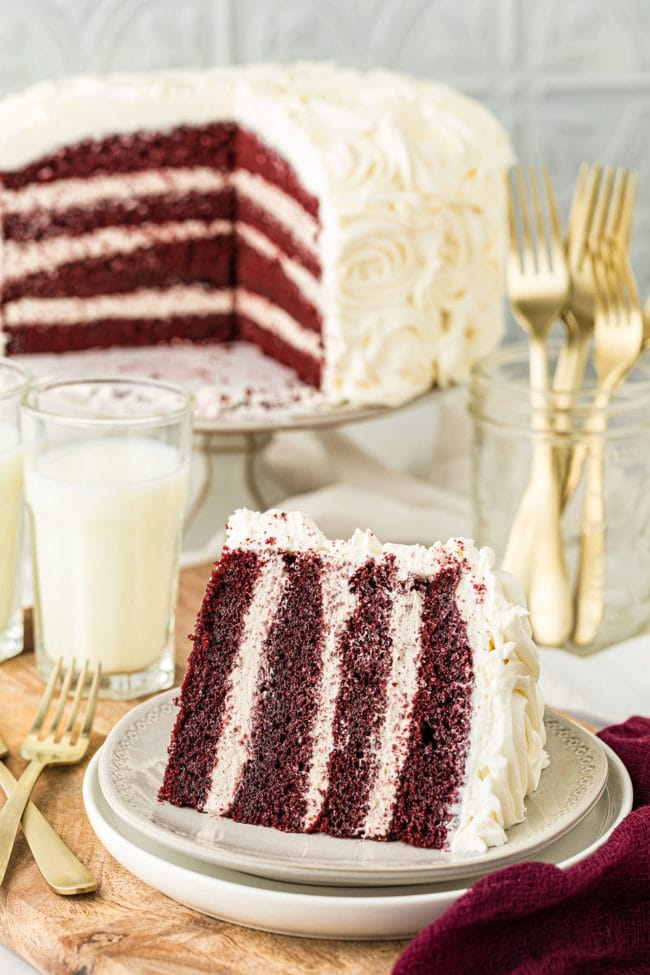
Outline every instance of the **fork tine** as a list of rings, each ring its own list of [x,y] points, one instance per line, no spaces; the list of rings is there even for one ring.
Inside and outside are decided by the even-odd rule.
[[[94,671],[91,684],[88,695],[88,706],[85,719],[80,733],[80,737],[89,737],[92,727],[98,696],[100,679],[102,671],[101,664],[98,663]]]
[[[629,173],[621,219],[618,226],[617,234],[617,238],[620,244],[625,250],[629,249],[631,240],[634,212],[639,178],[637,170]]]
[[[587,253],[587,242],[601,180],[602,170],[601,165],[590,165],[584,162],[582,168],[585,173],[583,186],[579,182],[575,191],[570,212],[569,223],[568,256],[570,265],[577,268],[581,267]]]
[[[583,161],[580,166],[570,207],[569,216],[569,222],[575,221],[583,207],[587,197],[589,178],[594,168],[588,162]]]
[[[48,734],[56,733],[58,727],[60,723],[67,701],[75,668],[75,661],[73,657],[64,675],[63,682],[59,694],[55,713],[50,724]]]
[[[596,254],[600,250],[602,242],[604,227],[610,201],[614,172],[613,167],[608,166],[605,170],[590,225],[587,243],[587,247],[592,254]]]
[[[31,726],[30,733],[39,734],[42,728],[43,722],[53,698],[54,692],[62,670],[63,662],[60,657],[51,673],[40,703],[39,708]]]
[[[624,167],[619,167],[616,171],[613,183],[612,194],[607,211],[603,235],[605,242],[611,247],[614,245],[623,215],[627,193],[628,177],[628,172]]]
[[[78,678],[72,703],[69,714],[68,721],[63,737],[71,735],[74,728],[87,678],[89,666],[87,658],[84,662],[83,668]]]
[[[545,165],[542,170],[542,176],[545,188],[547,209],[551,234],[551,240],[553,247],[553,253],[554,263],[558,256],[562,254],[564,247],[562,232],[555,196],[548,168]]]
[[[535,232],[535,250],[534,254],[537,270],[547,270],[550,266],[550,261],[546,245],[546,235],[537,178],[534,167],[532,165],[528,167],[528,183],[532,202],[533,220]]]

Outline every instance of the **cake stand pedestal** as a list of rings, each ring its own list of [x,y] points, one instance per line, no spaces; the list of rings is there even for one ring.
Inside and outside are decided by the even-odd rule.
[[[270,492],[267,480],[261,472],[263,453],[272,441],[271,433],[238,433],[226,434],[204,433],[199,431],[195,434],[192,464],[192,494],[185,517],[184,532],[184,549],[191,550],[200,548],[227,519],[228,515],[237,507],[248,507],[254,510],[263,510],[280,501],[280,496]]]
[[[208,420],[197,415],[195,422],[191,493],[184,526],[184,551],[200,551],[226,522],[233,509],[244,507],[259,511],[276,506],[287,496],[287,486],[278,479],[267,459],[268,450],[277,435],[303,431],[316,433],[391,415],[414,404],[434,399],[437,394],[433,391],[396,408],[382,407],[358,409],[345,408],[309,411],[270,410],[265,418],[239,418],[234,414],[219,420]]]

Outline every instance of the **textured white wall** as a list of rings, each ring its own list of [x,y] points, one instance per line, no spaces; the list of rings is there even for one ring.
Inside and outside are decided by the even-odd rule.
[[[303,58],[328,58],[363,67],[380,65],[446,81],[488,103],[509,129],[522,160],[549,163],[562,205],[566,210],[579,162],[584,158],[639,168],[642,180],[632,256],[644,292],[650,290],[650,0],[308,0],[0,0],[0,93],[16,90],[39,78],[76,73]]]

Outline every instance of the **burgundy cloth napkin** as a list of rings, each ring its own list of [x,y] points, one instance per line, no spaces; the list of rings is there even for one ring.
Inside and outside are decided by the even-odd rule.
[[[634,717],[624,723],[604,729],[599,736],[619,755],[630,773],[634,788],[634,808],[603,846],[590,857],[563,872],[554,865],[532,862],[513,865],[478,881],[445,914],[418,935],[399,958],[392,975],[575,975],[650,973],[650,718]]]

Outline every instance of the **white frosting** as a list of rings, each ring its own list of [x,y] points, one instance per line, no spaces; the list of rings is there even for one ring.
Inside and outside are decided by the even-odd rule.
[[[261,569],[244,623],[241,637],[223,707],[225,717],[218,743],[214,767],[204,809],[220,816],[232,806],[244,766],[250,755],[253,707],[255,703],[260,661],[274,617],[274,613],[280,602],[287,580],[282,564],[277,560],[269,560]]]
[[[526,817],[524,797],[537,788],[541,772],[549,762],[544,747],[546,738],[543,720],[544,704],[538,684],[539,664],[522,592],[512,576],[493,570],[494,554],[488,549],[476,550],[471,542],[461,541],[463,550],[472,567],[471,573],[463,577],[456,595],[457,605],[466,622],[469,640],[474,650],[475,683],[470,748],[466,769],[466,781],[459,807],[451,849],[483,852],[487,847],[506,843],[505,830]],[[477,610],[475,584],[485,586],[483,606]]]
[[[322,668],[318,700],[318,708],[312,733],[313,747],[309,769],[305,802],[306,808],[302,826],[307,831],[314,823],[323,805],[329,784],[329,762],[334,743],[334,722],[341,675],[341,659],[339,651],[339,643],[349,617],[354,611],[358,599],[350,592],[348,582],[360,562],[352,560],[337,565],[324,577],[322,589],[323,608],[322,613],[326,626],[322,650]]]
[[[363,834],[369,837],[384,837],[390,827],[392,810],[408,748],[408,733],[414,697],[419,685],[421,594],[407,584],[415,577],[434,577],[444,564],[462,565],[461,579],[456,594],[456,605],[465,622],[472,653],[474,678],[469,746],[463,783],[448,831],[448,845],[456,852],[478,852],[507,841],[505,830],[525,817],[525,796],[536,789],[546,761],[542,698],[537,683],[539,673],[538,660],[522,598],[512,578],[493,570],[493,553],[488,549],[477,550],[472,542],[461,538],[430,547],[381,544],[371,532],[356,532],[348,542],[328,540],[305,514],[272,510],[259,514],[242,509],[231,516],[227,531],[227,548],[268,551],[269,546],[294,552],[316,550],[329,559],[323,592],[326,635],[318,714],[309,777],[307,827],[315,820],[327,790],[327,760],[332,744],[332,728],[340,676],[339,639],[355,603],[346,586],[355,568],[369,558],[394,557],[398,575],[390,623],[394,649],[383,727],[374,745],[378,771],[372,787]],[[273,613],[274,601],[266,595],[251,607],[251,617]]]
[[[302,265],[287,256],[278,246],[259,230],[238,220],[235,225],[237,237],[272,261],[277,261],[288,279],[294,283],[308,301],[317,307],[321,307],[324,299],[322,287],[319,281]]]
[[[262,209],[272,214],[274,218],[287,227],[297,242],[310,251],[316,253],[320,228],[317,220],[313,217],[292,197],[259,175],[241,169],[233,172],[230,181],[237,193],[249,199]]]
[[[85,207],[109,200],[120,202],[129,201],[138,196],[148,197],[194,193],[218,193],[229,186],[229,175],[208,167],[170,167],[163,169],[113,175],[100,175],[85,179],[77,178],[63,179],[48,183],[31,183],[17,190],[3,190],[1,198],[3,212],[11,214],[25,214],[39,207],[61,212],[70,207]]]
[[[163,73],[119,74],[101,77],[90,76],[38,83],[23,93],[11,95],[0,103],[0,170],[18,169],[64,146],[86,139],[99,139],[117,133],[126,133],[144,130],[169,130],[181,125],[201,125],[232,116],[232,87],[237,73],[231,69],[216,69],[207,72],[169,71]]]
[[[235,175],[243,191],[284,218],[300,242],[317,250],[322,268],[325,362],[323,389],[330,402],[399,404],[431,386],[466,379],[471,364],[495,344],[502,331],[500,251],[504,237],[504,174],[512,154],[503,131],[485,109],[449,88],[384,71],[361,73],[327,64],[301,63],[289,66],[264,65],[211,71],[109,76],[42,84],[0,103],[0,170],[16,169],[66,144],[112,134],[231,119],[249,128],[290,163],[304,187],[319,198],[321,231],[306,211],[260,179],[241,172]]]
[[[88,298],[22,298],[6,305],[5,318],[7,324],[15,326],[36,322],[39,328],[55,325],[94,321],[112,318],[135,318],[166,317],[178,315],[195,315],[226,314],[234,310],[235,295],[232,289],[211,288],[201,285],[175,285],[167,289],[140,289],[122,294],[99,295]]]
[[[186,220],[157,224],[153,223],[130,227],[104,227],[75,237],[57,236],[42,241],[23,243],[5,241],[2,249],[3,273],[7,280],[34,273],[51,271],[65,264],[122,254],[129,254],[139,249],[155,245],[211,238],[229,233],[232,228],[231,222],[224,220]]]
[[[321,336],[317,333],[304,327],[285,311],[261,296],[239,287],[236,291],[236,309],[254,322],[257,326],[263,330],[271,332],[303,352],[318,360],[322,358],[322,343]]]
[[[393,596],[390,630],[394,651],[388,683],[385,720],[377,747],[378,759],[378,772],[369,797],[368,810],[363,829],[363,835],[370,838],[386,836],[389,830],[403,766],[408,754],[409,730],[414,700],[418,687],[418,667],[421,654],[420,632],[423,601],[421,593],[410,585],[414,572],[431,574],[431,560],[424,557],[421,571],[412,560],[402,559],[399,568],[397,586]],[[414,546],[413,555],[426,554],[426,549]]]

